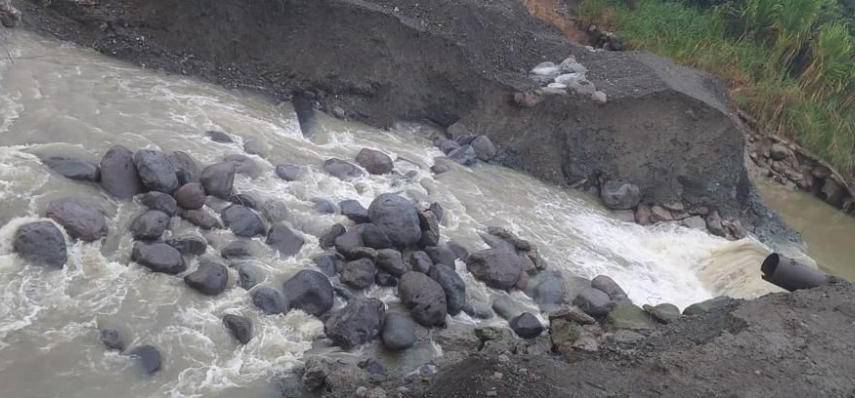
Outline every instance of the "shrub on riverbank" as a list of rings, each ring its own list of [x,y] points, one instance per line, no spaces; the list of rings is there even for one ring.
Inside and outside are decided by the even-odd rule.
[[[853,37],[841,6],[832,0],[736,0],[730,1],[688,0],[681,2],[662,0],[584,0],[579,8],[579,20],[586,25],[593,23],[605,29],[616,31],[631,48],[642,48],[672,58],[677,62],[701,68],[720,76],[728,82],[733,96],[740,106],[759,121],[766,129],[795,140],[832,164],[850,178],[855,174],[855,50]]]

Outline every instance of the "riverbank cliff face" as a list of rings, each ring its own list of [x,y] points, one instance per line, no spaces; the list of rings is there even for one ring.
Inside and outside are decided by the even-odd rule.
[[[81,44],[145,67],[196,76],[231,87],[253,88],[285,101],[295,93],[311,97],[322,110],[378,126],[389,126],[396,120],[426,121],[448,129],[450,134],[486,134],[498,145],[500,162],[554,183],[598,189],[603,182],[616,180],[638,185],[644,207],[676,204],[694,216],[714,213],[726,220],[739,220],[748,230],[766,238],[786,229],[759,201],[745,171],[744,141],[719,83],[708,76],[645,53],[591,51],[567,41],[559,31],[529,15],[524,5],[514,0],[485,3],[474,1],[282,1],[122,0],[102,2],[18,0],[27,27]],[[587,78],[600,95],[549,88],[529,71],[542,62],[560,63],[571,55],[587,69]]]

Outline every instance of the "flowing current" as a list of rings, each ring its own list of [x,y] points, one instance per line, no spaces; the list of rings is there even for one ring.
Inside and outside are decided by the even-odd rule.
[[[48,170],[38,158],[47,155],[73,156],[96,161],[113,145],[189,152],[201,165],[219,161],[228,154],[242,154],[244,140],[262,140],[271,146],[265,157],[251,155],[261,169],[256,179],[238,175],[236,189],[262,199],[284,202],[290,211],[287,222],[307,238],[298,256],[284,260],[267,251],[256,259],[272,275],[268,282],[278,284],[300,269],[314,267],[312,257],[322,253],[316,237],[344,216],[316,214],[311,199],[357,200],[367,207],[377,194],[397,191],[422,204],[438,202],[446,209],[442,238],[456,240],[472,250],[486,247],[477,234],[492,225],[503,226],[536,244],[551,268],[590,278],[601,273],[613,277],[637,304],[669,302],[681,307],[721,294],[749,298],[774,290],[759,278],[758,265],[769,249],[754,240],[731,242],[679,226],[644,227],[618,221],[585,194],[556,187],[503,167],[483,164],[434,176],[428,168],[439,155],[420,125],[400,125],[388,132],[319,115],[320,132],[311,141],[303,137],[290,104],[276,104],[251,93],[231,91],[184,77],[166,75],[120,63],[87,50],[17,31],[5,42],[10,56],[0,59],[0,295],[0,397],[50,397],[181,396],[214,397],[275,395],[275,378],[299,364],[305,351],[316,349],[324,331],[321,321],[294,309],[285,315],[264,316],[252,306],[248,293],[236,285],[233,273],[228,291],[217,297],[205,297],[186,287],[179,277],[152,273],[128,260],[132,242],[126,226],[143,209],[138,203],[113,200],[94,185],[68,180]],[[69,261],[61,271],[26,264],[12,252],[11,239],[18,225],[43,217],[47,202],[64,196],[83,197],[107,211],[111,235],[100,243],[73,243],[69,249]],[[352,159],[363,147],[377,148],[395,157],[398,175],[370,176],[346,182],[325,174],[319,166],[328,158]],[[119,327],[130,346],[145,344],[157,345],[163,355],[163,369],[152,377],[143,379],[126,356],[106,351],[98,339],[98,327]],[[239,313],[255,321],[255,338],[246,346],[237,345],[222,326],[222,314]],[[300,181],[286,182],[275,176],[274,165],[287,162],[305,165],[311,170]],[[456,267],[466,281],[469,297],[489,297],[493,292],[474,280],[460,261]],[[211,255],[231,239],[227,231],[205,232]],[[394,306],[398,300],[393,289],[374,287],[366,293]],[[228,131],[237,141],[223,145],[205,138],[205,130]],[[451,326],[477,323],[462,313],[450,321]],[[171,228],[176,232],[194,229],[176,218]],[[515,299],[531,304],[524,294],[515,291]],[[425,355],[441,355],[440,347]]]

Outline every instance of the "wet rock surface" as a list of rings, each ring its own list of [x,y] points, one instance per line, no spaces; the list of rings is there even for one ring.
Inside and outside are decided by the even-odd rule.
[[[93,182],[100,182],[100,169],[98,165],[93,162],[83,160],[60,157],[50,157],[42,160],[46,166],[52,170],[69,179]]]
[[[416,323],[406,315],[399,313],[391,312],[386,314],[383,325],[382,336],[383,345],[388,349],[394,351],[400,351],[411,347],[417,342],[416,329]]]
[[[133,159],[134,155],[130,150],[122,146],[114,146],[107,151],[101,160],[99,166],[101,170],[101,178],[100,183],[104,190],[116,197],[120,199],[129,199],[139,193],[144,192],[144,186],[137,172],[136,166]]]
[[[385,305],[379,300],[372,298],[361,298],[349,302],[347,306],[335,313],[325,322],[324,327],[325,334],[332,340],[334,344],[345,349],[350,349],[359,345],[367,343],[373,340],[380,334],[385,312]]]
[[[244,345],[249,343],[253,336],[253,325],[251,319],[242,316],[231,314],[227,314],[223,316],[224,326],[228,329],[231,335],[240,343]]]
[[[400,247],[406,247],[418,243],[421,238],[421,226],[416,206],[410,200],[395,194],[382,194],[373,200],[369,208],[369,216],[373,224],[380,228],[393,243]]]
[[[152,210],[160,211],[171,217],[177,214],[178,210],[176,200],[171,196],[162,192],[152,191],[138,196],[140,203]]]
[[[152,271],[169,274],[178,274],[185,271],[187,267],[180,253],[172,247],[164,243],[148,243],[138,242],[133,245],[131,259],[139,264],[148,268]]]
[[[292,308],[298,308],[312,315],[320,315],[328,311],[333,305],[334,296],[332,286],[328,278],[319,272],[308,270],[302,270],[284,283],[283,288]]]
[[[47,217],[51,218],[63,227],[71,237],[87,242],[99,240],[107,236],[108,230],[107,222],[104,215],[100,210],[89,205],[83,199],[73,198],[63,198],[54,201],[49,204],[46,213]]]
[[[187,285],[203,294],[212,296],[217,295],[225,291],[228,281],[228,270],[224,265],[211,261],[201,260],[198,269],[184,277],[184,280]]]
[[[411,271],[402,276],[399,285],[399,294],[404,305],[409,308],[414,319],[420,324],[426,327],[441,325],[445,323],[445,319],[447,312],[447,307],[445,293],[441,285],[423,273]]]
[[[134,155],[134,163],[141,181],[148,190],[162,192],[170,194],[178,188],[179,184],[174,166],[167,155],[162,152],[153,150],[139,150]]]
[[[157,240],[166,231],[170,223],[170,218],[166,213],[156,210],[150,210],[141,214],[134,219],[129,227],[133,237],[138,240]]]
[[[19,227],[15,234],[13,245],[15,252],[19,254],[24,260],[36,264],[54,267],[63,267],[67,260],[67,249],[65,238],[60,230],[51,222],[45,220],[26,224]]]

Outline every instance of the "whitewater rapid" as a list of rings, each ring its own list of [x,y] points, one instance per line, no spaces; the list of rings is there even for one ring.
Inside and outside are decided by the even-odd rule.
[[[256,262],[272,275],[268,283],[280,282],[301,269],[314,267],[312,257],[322,253],[316,237],[343,216],[315,214],[311,199],[357,200],[367,207],[375,195],[397,191],[420,203],[439,202],[445,209],[442,237],[460,242],[471,250],[486,247],[477,234],[488,226],[501,226],[536,244],[552,269],[590,278],[603,273],[614,278],[637,304],[671,302],[681,307],[722,294],[751,298],[775,289],[759,279],[758,264],[770,249],[749,238],[736,243],[675,225],[644,227],[619,221],[586,194],[556,187],[503,167],[483,164],[434,176],[428,168],[441,153],[431,145],[429,127],[401,123],[388,132],[319,115],[319,133],[311,141],[302,137],[295,114],[288,103],[276,103],[256,94],[228,90],[180,76],[171,76],[127,65],[89,51],[22,32],[13,32],[6,44],[12,57],[0,59],[0,245],[0,397],[113,397],[117,396],[186,397],[266,396],[275,391],[275,379],[299,364],[305,351],[318,347],[324,327],[316,318],[295,310],[279,316],[264,316],[252,306],[247,292],[235,285],[233,274],[227,292],[217,297],[202,296],[185,286],[180,278],[152,273],[128,261],[132,242],[126,227],[142,207],[136,203],[113,200],[96,187],[62,178],[40,163],[39,155],[70,155],[97,161],[110,146],[120,144],[132,149],[186,150],[201,164],[211,164],[230,154],[243,154],[243,142],[252,138],[270,144],[266,156],[249,155],[261,167],[257,179],[238,175],[235,190],[288,205],[288,222],[307,237],[304,248],[295,258],[282,259],[267,251]],[[48,201],[65,196],[83,197],[104,209],[110,221],[110,235],[102,242],[70,245],[68,264],[61,270],[48,270],[25,263],[12,252],[11,237],[19,225],[42,217]],[[149,380],[140,378],[126,357],[106,351],[98,340],[97,329],[117,327],[128,335],[130,345],[154,344],[163,352],[164,369]],[[365,146],[392,154],[400,175],[368,176],[343,182],[324,173],[320,166],[328,158],[352,159]],[[224,312],[245,315],[255,322],[256,336],[247,346],[237,346],[221,325]],[[309,166],[309,173],[300,181],[285,182],[274,175],[275,165],[287,162]],[[469,296],[488,297],[493,293],[457,263]],[[204,136],[206,130],[225,130],[237,139],[231,144],[214,143]],[[395,306],[397,299],[392,289],[374,287],[367,293]],[[229,242],[226,230],[203,234],[216,249]],[[194,229],[188,224],[173,220],[174,231]],[[476,323],[461,313],[451,323]],[[428,355],[441,355],[441,347],[432,347]],[[513,296],[531,305],[520,291]]]

